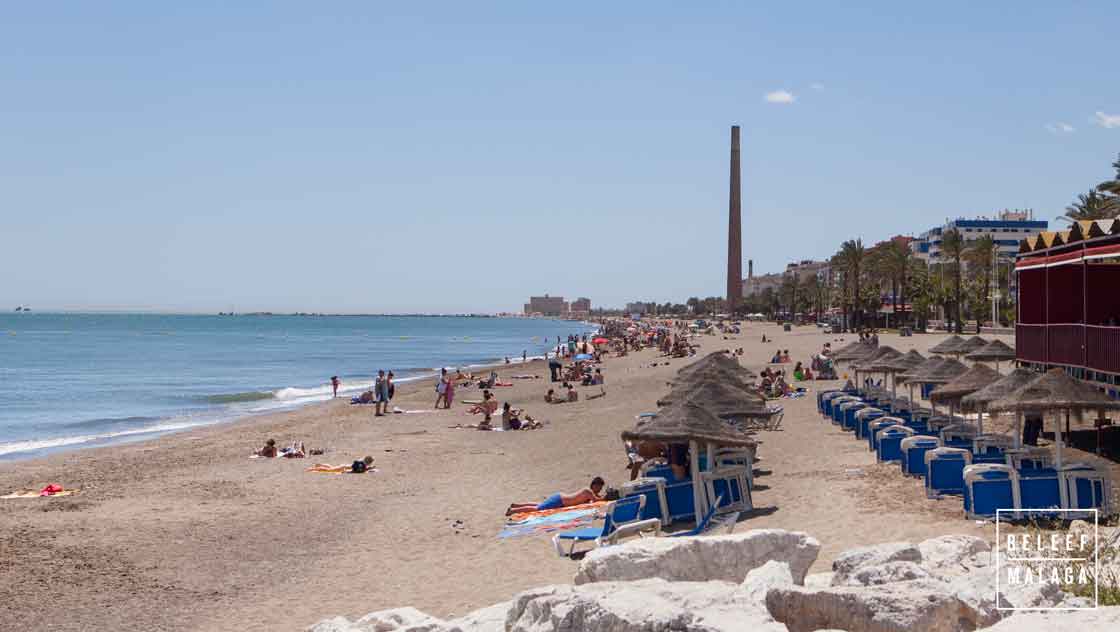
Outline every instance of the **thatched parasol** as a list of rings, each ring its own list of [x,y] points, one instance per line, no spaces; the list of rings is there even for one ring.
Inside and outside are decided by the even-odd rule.
[[[873,364],[883,358],[888,357],[893,357],[901,355],[896,349],[888,345],[884,345],[877,347],[873,347],[873,352],[862,357],[854,362],[851,366],[852,369],[859,371],[866,371]]]
[[[936,403],[947,401],[955,402],[966,396],[994,383],[1000,379],[1000,374],[985,365],[979,364],[970,368],[962,374],[943,384],[930,393],[930,401]]]
[[[849,362],[862,359],[865,359],[876,352],[878,347],[867,343],[857,342],[846,347],[834,355],[834,359],[838,361],[845,361]]]
[[[921,382],[920,378],[927,373],[934,371],[949,360],[945,358],[936,357],[932,357],[927,359],[922,363],[909,370],[895,376],[902,382]]]
[[[963,338],[958,335],[954,335],[929,349],[928,352],[935,354],[946,354],[955,353],[956,348],[965,341]]]
[[[989,362],[994,362],[996,370],[999,371],[999,362],[1007,360],[1014,360],[1016,356],[1015,350],[1005,343],[999,340],[993,340],[983,347],[967,354],[965,358],[972,361]]]
[[[964,355],[981,349],[988,345],[988,341],[978,336],[973,336],[957,346],[955,350],[950,352],[952,355]]]
[[[975,411],[982,417],[989,403],[1005,396],[1040,377],[1041,374],[1020,368],[991,384],[962,398],[961,403],[962,411]],[[1022,417],[1020,412],[1016,412],[1016,433],[1014,439],[1015,448],[1021,447],[1022,430],[1021,425]]]
[[[741,378],[751,378],[756,377],[750,370],[740,365],[737,360],[727,351],[718,351],[709,354],[683,367],[677,371],[677,379],[689,379],[721,372],[737,376]]]
[[[1062,370],[1055,368],[1003,397],[989,403],[989,411],[1047,411],[1064,410],[1068,429],[1070,411],[1100,410],[1102,419],[1105,410],[1120,410],[1120,402],[1112,399],[1094,387],[1072,377]],[[1062,431],[1060,423],[1056,431],[1056,467],[1061,473],[1062,467]],[[1060,489],[1063,508],[1069,507],[1064,484]]]
[[[996,411],[1099,410],[1120,410],[1120,402],[1112,399],[1094,387],[1072,377],[1062,370],[1054,368],[1047,372],[1035,380],[999,399],[992,401],[989,405],[990,410]]]
[[[650,441],[664,443],[689,443],[691,476],[694,500],[694,516],[699,526],[707,507],[707,494],[701,478],[699,466],[699,443],[707,444],[709,468],[713,467],[715,446],[743,447],[755,449],[758,443],[747,435],[695,403],[687,400],[661,409],[655,416],[642,418],[633,429],[621,433],[623,440]]]
[[[683,384],[676,386],[664,397],[657,401],[657,406],[668,406],[680,402],[691,402],[697,404],[718,417],[769,417],[770,413],[765,404],[765,399],[755,391],[747,391],[725,382],[705,382],[696,384]]]
[[[686,443],[692,441],[728,446],[743,447],[756,447],[758,442],[693,401],[682,401],[659,410],[655,416],[641,418],[632,430],[622,431],[623,440],[652,441],[666,443]]]
[[[962,398],[961,403],[963,408],[970,410],[985,406],[996,400],[1004,397],[1028,383],[1038,378],[1042,374],[1019,368],[993,383]]]
[[[947,360],[935,369],[919,376],[916,381],[925,383],[944,384],[949,382],[968,371],[968,367],[956,360]]]

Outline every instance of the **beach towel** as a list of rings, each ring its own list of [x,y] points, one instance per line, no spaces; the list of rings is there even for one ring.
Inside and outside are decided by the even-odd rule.
[[[79,490],[64,490],[55,492],[50,494],[46,494],[42,491],[28,490],[21,490],[0,497],[0,499],[16,499],[48,497],[63,497],[76,494]]]
[[[318,469],[314,467],[305,468],[305,471],[311,473],[334,474],[347,474],[351,473],[351,466],[340,466],[335,468],[325,469]],[[370,467],[363,473],[375,473],[379,472],[379,469],[375,467]]]
[[[509,517],[507,524],[497,536],[501,539],[538,535],[585,526],[593,522],[598,516],[599,507],[607,503],[601,502],[548,510],[518,514]]]
[[[610,503],[607,501],[597,501],[595,502],[543,510],[516,513],[507,517],[507,524],[522,524],[538,518],[554,516],[560,514],[566,514],[570,512],[590,511],[594,512]]]

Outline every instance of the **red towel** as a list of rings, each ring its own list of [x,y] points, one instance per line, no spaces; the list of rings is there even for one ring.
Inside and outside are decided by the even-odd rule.
[[[58,493],[64,491],[62,486],[57,484],[49,484],[40,491],[40,496],[51,496]]]

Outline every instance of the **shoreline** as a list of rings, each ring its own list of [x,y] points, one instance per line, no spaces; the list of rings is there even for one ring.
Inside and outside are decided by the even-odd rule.
[[[298,410],[309,406],[320,405],[333,401],[330,396],[306,396],[309,401],[294,401],[286,405],[276,394],[289,389],[305,389],[329,388],[329,382],[309,387],[287,386],[267,391],[272,396],[252,401],[257,406],[272,402],[276,405],[264,410],[238,410],[231,408],[237,404],[246,402],[230,401],[224,408],[216,403],[213,409],[202,412],[203,416],[214,415],[214,418],[191,423],[183,416],[153,417],[154,427],[97,435],[68,435],[52,437],[19,439],[7,443],[8,445],[31,444],[48,444],[41,446],[0,453],[0,463],[20,462],[72,451],[87,450],[145,442],[198,429],[224,426],[245,422],[253,418]],[[501,367],[526,366],[546,356],[530,355],[524,363],[520,357],[508,356],[511,361],[508,365],[501,359],[457,366],[470,373],[496,370]],[[439,368],[432,368],[426,373],[417,373],[394,379],[399,388],[438,378]],[[340,389],[338,399],[346,399],[372,386],[372,377],[368,385]],[[598,329],[598,324],[579,320],[580,329]],[[216,394],[210,397],[233,397],[247,393]],[[429,315],[433,317],[444,317],[444,315]],[[293,314],[277,315],[280,316],[296,316]]]

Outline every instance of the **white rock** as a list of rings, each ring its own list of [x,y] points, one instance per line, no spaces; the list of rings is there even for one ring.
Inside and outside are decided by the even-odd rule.
[[[456,632],[446,622],[411,607],[403,607],[370,613],[354,622],[340,616],[322,621],[308,628],[308,632]],[[461,632],[469,632],[465,628]]]
[[[835,574],[833,578],[833,586],[840,586],[848,584],[851,575],[861,568],[879,566],[891,562],[912,562],[919,563],[923,560],[921,552],[915,545],[905,542],[895,542],[854,548],[843,552],[835,559],[832,565],[832,569]]]
[[[830,572],[824,572],[822,573],[818,573],[806,575],[804,582],[804,586],[811,588],[823,588],[831,586],[833,581],[834,573]]]
[[[751,600],[761,608],[765,609],[765,598],[767,593],[771,588],[794,585],[793,577],[788,564],[772,560],[760,567],[752,570],[748,573],[741,587]]]
[[[309,627],[306,632],[356,632],[352,623],[346,617],[340,616],[323,620]]]
[[[844,585],[861,586],[879,585],[883,584],[921,579],[933,579],[933,575],[918,563],[907,561],[894,561],[876,566],[866,566],[860,567],[853,573],[848,575]]]
[[[991,551],[991,546],[987,540],[978,537],[966,535],[947,535],[922,541],[918,546],[922,558],[921,563],[928,570],[935,574],[951,574],[967,572],[973,568],[979,563],[986,565],[986,554]]]
[[[917,580],[870,587],[833,587],[822,589],[798,587],[775,588],[769,591],[766,600],[768,610],[775,620],[786,624],[791,632],[808,632],[829,628],[867,632],[954,632],[977,629],[997,622],[999,614],[978,610],[950,593],[943,581]]]
[[[820,546],[818,541],[805,533],[774,529],[763,529],[728,535],[673,538],[645,538],[621,545],[592,550],[582,561],[574,581],[577,585],[605,581],[630,581],[651,578],[659,578],[671,581],[697,581],[718,580],[738,583],[743,581],[748,572],[772,560],[788,563],[795,583],[801,584],[808,569],[816,559]]]
[[[725,582],[668,582],[658,579],[620,582],[599,582],[575,586],[558,585],[539,588],[523,592],[513,600],[506,623],[507,632],[593,631],[598,632],[739,632],[746,630],[765,632],[784,632],[786,628],[772,620],[765,611],[751,603],[748,596],[737,585]]]
[[[462,617],[454,619],[448,622],[448,632],[505,632],[506,619],[512,602],[504,602],[474,611]]]
[[[985,632],[1048,632],[1069,630],[1100,631],[1120,629],[1120,607],[1103,607],[1096,610],[1087,610],[1044,612],[1017,612],[995,625],[985,630]]]
[[[403,607],[370,613],[356,621],[354,625],[356,629],[362,632],[446,632],[448,627],[446,622],[411,607]]]

